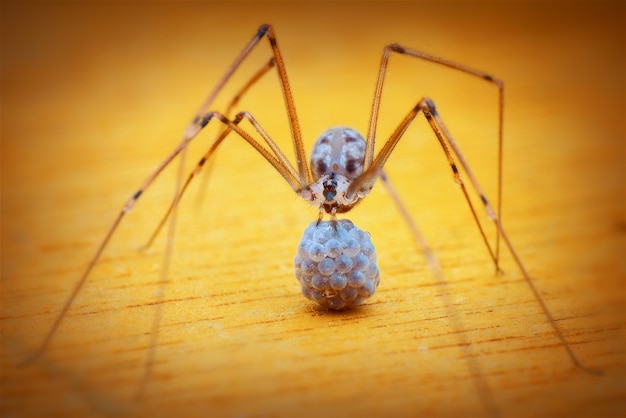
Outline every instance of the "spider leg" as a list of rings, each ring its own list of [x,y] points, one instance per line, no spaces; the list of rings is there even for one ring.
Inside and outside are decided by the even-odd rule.
[[[60,325],[67,312],[73,303],[78,294],[86,282],[91,272],[126,214],[132,209],[139,198],[143,193],[152,183],[156,178],[186,146],[193,137],[185,139],[151,174],[130,198],[126,202],[116,217],[113,223],[100,243],[95,253],[78,281],[74,287],[69,297],[44,338],[41,344],[33,354],[23,361],[20,365],[24,366],[29,364],[35,360],[44,352]]]
[[[186,182],[181,186],[184,171],[185,149],[181,154],[173,201],[148,241],[141,249],[149,248],[169,217],[170,220],[166,245],[157,294],[158,298],[150,334],[150,339],[142,379],[135,396],[136,401],[140,398],[151,377],[159,338],[159,332],[165,294],[170,262],[173,252],[173,245],[175,232],[176,214],[179,202],[188,185],[199,169],[194,170]],[[228,119],[230,114],[244,93],[248,90],[264,75],[275,66],[275,59],[273,56],[265,65],[261,67],[233,97],[227,106],[223,116]],[[210,155],[214,153],[219,145],[232,129],[225,125],[223,129],[212,143],[216,143]],[[202,186],[205,190],[210,173],[206,169]],[[197,195],[203,196],[204,192]]]
[[[150,247],[161,230],[167,220],[171,215],[179,203],[191,180],[200,173],[204,165],[211,160],[220,145],[230,132],[235,130],[237,134],[245,140],[257,150],[283,177],[296,193],[301,191],[298,181],[298,175],[290,162],[267,133],[263,129],[255,118],[248,112],[243,111],[237,114],[233,121],[229,121],[225,116],[214,113],[207,114],[207,123],[211,118],[216,118],[224,124],[225,128],[197,164],[195,168],[189,175],[176,195],[153,233],[143,248]],[[239,123],[244,119],[248,120],[250,123],[263,138],[275,155],[270,154],[262,145],[239,127]]]
[[[51,327],[38,349],[29,357],[21,363],[22,367],[37,359],[46,349],[76,297],[86,282],[89,275],[127,212],[133,208],[139,198],[158,176],[198,133],[202,129],[213,119],[217,119],[228,127],[218,139],[199,163],[193,174],[176,194],[176,197],[156,231],[158,232],[176,205],[191,179],[200,169],[231,130],[235,131],[263,156],[283,177],[295,191],[301,190],[299,181],[293,168],[281,152],[278,159],[248,134],[237,126],[240,120],[244,118],[243,114],[237,115],[235,121],[230,121],[218,112],[210,112],[201,118],[199,125],[199,130],[195,132],[193,137],[181,143],[157,168],[144,182],[141,186],[128,200],[121,209],[95,253]],[[275,144],[264,131],[260,134],[269,142],[271,148],[278,150]],[[284,160],[288,166],[282,165]]]
[[[449,133],[431,100],[426,99],[426,105],[423,110],[425,116],[438,137],[445,138],[454,152],[480,198],[484,205],[489,218],[493,221],[500,235],[527,283],[559,340],[574,364],[579,368],[591,374],[598,375],[603,375],[602,371],[590,368],[580,362],[562,333],[539,292],[533,282],[518,253],[514,248],[506,231],[502,225],[501,220],[487,199],[484,193],[472,171],[462,154],[456,142]]]
[[[494,223],[497,229],[520,271],[556,335],[572,361],[577,367],[591,374],[602,374],[602,372],[588,368],[579,361],[565,338],[532,280],[521,259],[512,244],[496,212],[491,205],[459,148],[444,124],[436,109],[434,102],[427,98],[423,98],[418,103],[408,114],[381,149],[370,167],[358,178],[351,185],[347,194],[355,193],[369,190],[380,175],[384,165],[398,142],[410,124],[421,110],[434,132],[450,164],[456,182],[463,190],[465,198],[469,201],[469,197],[450,149],[452,150],[469,179],[471,184],[483,203],[488,216]],[[473,207],[470,203],[470,208],[476,217]]]
[[[73,289],[67,301],[56,318],[41,344],[33,354],[23,361],[21,365],[26,365],[37,359],[46,349],[76,297],[86,282],[90,274],[126,213],[132,209],[141,195],[171,162],[177,156],[186,149],[189,143],[213,117],[218,117],[216,113],[204,114],[208,108],[241,64],[264,36],[268,37],[273,54],[272,64],[276,65],[288,113],[298,168],[298,179],[293,179],[291,173],[284,169],[276,159],[248,135],[244,133],[244,139],[250,139],[250,143],[277,169],[294,189],[301,189],[311,182],[311,175],[308,168],[294,103],[283,62],[273,29],[270,25],[261,25],[253,38],[244,48],[211,92],[185,130],[182,141],[178,145],[145,180],[137,190],[125,203],[101,242],[82,275]],[[228,125],[231,121],[225,122],[226,118],[220,115],[225,120],[221,121]],[[235,128],[234,130],[244,132]],[[178,188],[176,194],[179,194]]]
[[[297,116],[295,105],[287,75],[284,62],[277,41],[273,27],[267,24],[264,24],[259,27],[257,33],[235,61],[229,68],[225,74],[204,102],[187,128],[186,133],[196,133],[201,129],[202,115],[206,112],[210,105],[232,75],[252,50],[258,43],[263,36],[267,36],[273,55],[273,65],[275,65],[279,78],[281,88],[287,112],[298,170],[299,178],[301,189],[312,182],[312,177],[308,168],[307,159],[302,138],[299,122]]]
[[[466,327],[454,308],[454,303],[451,297],[451,293],[448,288],[446,279],[438,259],[412,217],[403,203],[394,187],[383,170],[380,170],[380,178],[404,220],[411,231],[416,243],[421,250],[426,260],[432,275],[442,290],[441,295],[444,300],[444,305],[446,309],[446,313],[453,329],[464,331]],[[457,341],[457,346],[461,349],[463,356],[467,360],[471,375],[477,387],[478,392],[488,416],[500,416],[499,411],[476,355],[473,353],[471,341],[466,332],[455,332],[454,334]]]
[[[417,115],[427,107],[429,102],[434,107],[434,103],[428,99],[422,99],[418,103],[407,115],[381,149],[376,157],[369,167],[363,173],[360,177],[353,181],[348,190],[348,196],[351,197],[358,191],[367,193],[372,188],[388,158],[408,127],[413,121]],[[458,169],[444,137],[437,135],[440,144],[447,158],[454,175],[455,182],[459,185],[481,235],[483,241],[498,272],[499,270],[498,260],[488,240],[475,208],[469,196],[466,186],[462,180]]]
[[[189,136],[186,136],[180,144],[157,167],[131,196],[125,203],[107,232],[80,278],[74,287],[68,299],[56,318],[42,342],[35,352],[21,363],[21,367],[27,365],[34,361],[44,352],[78,294],[83,287],[96,264],[126,214],[131,211],[140,197],[144,192],[173,160],[177,156],[184,150],[192,139],[196,137],[198,131]]]
[[[239,112],[233,121],[228,120],[224,115],[215,112],[211,112],[204,116],[200,125],[202,130],[212,119],[217,119],[226,127],[195,166],[181,187],[177,187],[175,195],[169,207],[151,236],[144,248],[150,246],[169,218],[170,224],[166,250],[159,285],[157,309],[154,317],[143,377],[135,398],[139,399],[151,376],[158,342],[159,326],[162,314],[162,301],[164,296],[168,273],[169,263],[172,252],[173,237],[175,226],[176,211],[184,193],[195,176],[199,174],[206,162],[210,161],[220,145],[233,130],[257,150],[285,179],[296,192],[300,191],[297,174],[287,159],[274,142],[261,127],[253,116],[247,112]],[[273,155],[237,125],[244,119],[248,120],[267,143],[275,155]],[[179,178],[183,175],[179,173]]]
[[[226,118],[230,119],[230,115],[235,106],[237,105],[240,100],[256,82],[272,69],[275,65],[275,58],[272,56],[269,61],[254,74],[250,79],[233,97],[226,107],[226,109],[223,113]],[[207,166],[203,172],[202,181],[200,188],[200,190],[206,190],[209,177],[210,177],[210,166]],[[197,193],[196,204],[200,208],[205,193]],[[219,135],[223,134],[227,127],[224,127],[224,129]]]
[[[367,143],[365,155],[365,169],[373,163],[376,132],[377,125],[383,86],[390,56],[393,52],[403,55],[409,56],[445,66],[487,81],[495,85],[498,89],[498,107],[499,111],[498,130],[498,144],[497,161],[498,159],[497,212],[498,218],[502,220],[502,181],[503,137],[504,93],[504,82],[482,71],[417,50],[405,48],[397,44],[392,44],[385,47],[383,53],[376,85],[367,137]],[[499,265],[500,241],[500,232],[496,229],[496,238],[495,249],[492,253],[495,263],[496,271],[500,272]]]
[[[294,103],[285,68],[273,29],[270,25],[261,25],[257,33],[231,66],[209,95],[198,111],[186,130],[185,136],[193,137],[199,133],[213,117],[217,117],[226,127],[219,135],[212,146],[198,164],[181,189],[180,184],[182,179],[183,155],[181,155],[180,167],[174,199],[147,244],[149,246],[161,229],[167,219],[171,216],[170,229],[162,273],[161,287],[159,293],[162,300],[166,281],[167,269],[172,252],[172,244],[175,226],[175,211],[184,192],[194,176],[199,172],[204,164],[214,153],[217,148],[230,132],[234,130],[260,153],[285,179],[297,193],[313,181],[307,165],[305,153]],[[242,95],[260,78],[273,67],[276,66],[286,106],[298,168],[297,174],[287,159],[274,142],[264,131],[252,116],[246,112],[239,113],[233,122],[223,115],[211,113],[202,116],[230,78],[239,67],[243,61],[265,35],[267,36],[274,56],[255,74],[231,101],[226,110],[227,114],[233,109]],[[143,379],[137,394],[139,398],[150,376],[155,355],[161,311],[159,302],[152,329],[151,341]],[[246,133],[237,127],[243,117],[251,123],[273,151],[274,155],[270,153]]]

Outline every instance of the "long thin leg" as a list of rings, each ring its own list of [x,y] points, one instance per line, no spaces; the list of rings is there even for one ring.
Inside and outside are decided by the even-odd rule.
[[[195,136],[209,121],[213,115],[206,115],[201,117],[220,91],[248,54],[256,45],[263,35],[267,35],[273,54],[272,59],[252,77],[239,93],[235,96],[226,110],[227,114],[235,106],[241,95],[271,68],[276,65],[285,102],[299,171],[298,175],[284,155],[276,145],[250,115],[248,119],[263,137],[274,153],[278,161],[255,141],[251,137],[235,128],[234,129],[268,160],[273,167],[280,173],[297,193],[311,182],[311,176],[307,166],[305,154],[295,107],[283,62],[272,27],[268,25],[262,25],[256,35],[232,65],[205,101],[186,130],[186,136]],[[204,157],[181,190],[179,186],[183,172],[179,172],[174,200],[150,239],[148,246],[160,230],[168,217],[176,210],[179,201],[191,180],[209,157],[233,128],[241,119],[242,115],[238,115],[234,124],[228,126],[219,136],[211,150],[209,155]],[[158,335],[158,326],[161,314],[161,307],[159,303],[153,324],[151,343],[143,379],[137,395],[139,397],[150,376],[154,359]],[[175,213],[171,218],[168,244],[166,250],[161,284],[167,275],[167,266],[172,254],[172,244],[175,227]],[[220,120],[227,125],[227,118],[220,115]],[[165,289],[162,283],[159,293],[162,297]],[[299,184],[294,183],[295,178],[299,178]],[[184,161],[181,155],[181,170]]]
[[[143,193],[172,161],[177,156],[184,150],[192,139],[196,136],[198,132],[194,132],[192,136],[186,136],[183,140],[174,150],[148,177],[126,202],[120,211],[98,247],[94,255],[73,290],[65,304],[56,318],[38,349],[29,357],[22,362],[22,366],[26,365],[35,360],[44,352],[76,297],[86,282],[89,275],[93,269],[125,215],[132,210],[138,200]]]
[[[356,187],[365,187],[367,191],[382,171],[384,165],[400,138],[420,111],[424,114],[435,134],[450,164],[456,182],[464,190],[465,199],[470,200],[450,149],[451,148],[467,175],[475,191],[479,196],[484,205],[487,215],[494,223],[519,269],[558,338],[573,363],[579,368],[591,374],[602,374],[602,372],[589,368],[581,363],[576,356],[557,325],[545,302],[536,288],[530,276],[517,252],[514,248],[497,214],[491,205],[456,143],[446,128],[436,109],[434,102],[428,98],[424,98],[411,110],[382,148],[370,167],[357,179],[353,183],[347,193],[356,193],[359,189],[351,190],[352,186]],[[474,207],[470,203],[470,209],[474,212]],[[491,252],[488,242],[486,243]],[[482,229],[479,222],[479,229]]]
[[[170,216],[170,225],[164,263],[162,271],[160,288],[158,294],[161,300],[164,298],[165,286],[168,274],[168,266],[173,250],[173,238],[175,226],[176,212],[179,202],[192,179],[201,169],[204,162],[196,167],[182,187],[177,187],[172,203],[151,236],[144,248],[151,246],[154,240]],[[140,398],[151,376],[158,342],[159,327],[162,314],[163,305],[159,302],[156,306],[157,310],[154,317],[151,334],[151,339],[144,369],[144,374],[135,399]],[[229,119],[232,111],[241,99],[251,88],[256,83],[276,65],[276,58],[272,57],[266,64],[262,66],[234,96],[225,108],[224,116]],[[213,142],[214,144],[201,161],[214,161],[212,157],[221,143],[232,130],[227,126],[226,125]],[[201,190],[206,190],[207,184],[211,171],[204,169],[205,174],[202,178]],[[268,137],[264,137],[276,155],[283,155],[275,144]],[[293,169],[284,156],[283,160],[293,174]],[[200,198],[206,193],[198,193],[197,205],[201,204]],[[179,171],[178,184],[182,179],[182,171]],[[239,116],[235,122],[237,125],[241,119]],[[181,169],[183,163],[181,158]]]
[[[24,366],[35,360],[44,352],[76,297],[86,282],[89,275],[96,264],[125,215],[130,212],[142,194],[154,181],[165,168],[171,163],[173,159],[183,151],[189,143],[197,134],[197,132],[190,137],[185,137],[183,140],[167,158],[156,168],[129,199],[125,203],[101,242],[83,274],[80,278],[62,309],[56,318],[46,336],[37,350],[20,365]]]
[[[213,157],[219,146],[231,131],[234,130],[266,158],[270,163],[286,180],[291,176],[291,181],[287,180],[295,191],[299,192],[299,185],[295,183],[296,179],[295,171],[286,158],[271,139],[263,130],[255,119],[248,112],[240,112],[232,123],[220,115],[208,114],[203,119],[204,126],[212,118],[216,117],[225,124],[226,128],[199,161],[182,186],[178,188],[174,198],[145,247],[149,247],[152,243],[169,217],[170,221],[170,234],[166,256],[162,272],[161,283],[165,283],[171,250],[172,238],[176,211],[183,195],[194,177],[200,173],[203,166]],[[156,314],[154,318],[151,336],[151,342],[143,378],[137,394],[137,399],[142,393],[152,372],[158,335],[158,327],[162,313],[162,304],[158,304]],[[273,158],[264,148],[237,126],[244,118],[250,121],[275,153],[277,159]],[[161,285],[160,296],[164,293],[163,285]]]
[[[352,182],[347,192],[349,197],[353,196],[357,191],[366,192],[372,188],[388,158],[406,130],[420,112],[426,105],[427,99],[422,99],[418,103],[407,115],[393,133],[389,139],[384,145],[368,169],[363,172],[363,174]],[[442,138],[438,137],[440,145],[444,151],[454,175],[455,182],[460,186],[473,217],[478,228],[484,243],[497,270],[498,268],[498,261],[494,252],[485,233],[482,225],[467,191],[466,187],[462,180],[458,169],[445,141]]]
[[[211,160],[219,146],[231,131],[233,130],[256,149],[259,153],[263,155],[267,160],[286,180],[296,193],[300,192],[299,185],[297,182],[297,175],[294,169],[275,143],[263,129],[253,116],[247,112],[241,112],[236,115],[235,119],[231,122],[222,117],[221,121],[225,124],[226,128],[220,135],[200,160],[172,201],[166,212],[150,237],[144,248],[150,247],[170,216],[179,204],[182,197],[192,179],[200,173],[205,164]],[[274,153],[275,158],[268,152],[255,140],[238,126],[243,119],[248,120],[263,138]],[[209,118],[217,117],[212,114]]]
[[[447,315],[453,329],[463,331],[454,333],[458,346],[468,363],[470,375],[476,384],[478,393],[486,410],[487,415],[492,416],[498,416],[499,412],[490,388],[477,358],[472,349],[471,339],[467,335],[464,324],[454,308],[454,304],[449,290],[447,285],[447,281],[439,262],[424,236],[418,228],[415,222],[402,202],[397,192],[388,178],[382,169],[379,176],[404,220],[411,231],[416,243],[421,250],[426,260],[433,277],[442,290],[442,296]]]
[[[253,38],[235,60],[201,106],[196,115],[186,129],[182,140],[179,144],[146,179],[133,195],[127,200],[100,244],[83,274],[78,281],[64,306],[52,325],[39,348],[21,364],[25,365],[30,363],[36,359],[44,352],[76,297],[86,282],[90,273],[95,266],[126,213],[132,209],[141,195],[171,162],[177,156],[187,147],[189,143],[209,121],[204,114],[208,108],[241,64],[264,36],[268,37],[281,83],[281,87],[288,112],[298,167],[299,180],[295,182],[284,173],[280,172],[294,189],[301,188],[310,183],[311,177],[307,164],[294,103],[281,54],[277,44],[273,28],[268,25],[261,25]],[[267,151],[256,149],[268,159],[273,158]],[[279,163],[273,166],[279,167]]]
[[[156,356],[156,349],[158,344],[160,324],[163,310],[163,306],[162,302],[165,296],[167,280],[169,273],[169,266],[173,252],[176,218],[176,212],[178,205],[178,201],[184,192],[181,187],[184,165],[184,159],[185,149],[181,154],[177,179],[173,201],[165,215],[153,233],[144,249],[149,247],[152,243],[168,218],[170,219],[170,223],[159,284],[158,296],[158,300],[156,304],[156,309],[150,334],[150,341],[146,358],[143,376],[135,397],[136,401],[140,399],[151,377],[154,363]],[[273,56],[264,66],[259,69],[231,100],[227,106],[224,115],[227,118],[242,96],[242,95],[275,65],[275,59]],[[213,142],[221,142],[226,136],[231,131],[227,125]],[[209,176],[208,173],[204,176],[205,181],[203,185],[206,190],[206,182]],[[199,196],[205,195],[200,192]],[[187,182],[184,187],[187,188]]]
[[[288,113],[290,126],[296,159],[296,163],[300,177],[301,189],[313,182],[312,176],[307,164],[307,156],[305,152],[296,112],[295,106],[283,61],[279,50],[274,32],[272,27],[267,24],[267,34],[276,62],[276,66],[281,83],[281,87],[283,91],[283,95]]]
[[[502,170],[503,148],[503,126],[504,104],[504,82],[484,72],[455,62],[431,55],[421,51],[405,48],[397,44],[392,44],[385,47],[383,53],[376,85],[367,137],[367,142],[365,156],[365,166],[366,170],[373,162],[377,125],[381,101],[383,86],[387,72],[387,68],[390,56],[393,52],[421,59],[451,68],[487,81],[495,85],[498,89],[498,104],[499,108],[498,135],[498,167],[497,216],[502,220]],[[500,234],[497,229],[496,238],[495,251],[492,252],[492,257],[495,261],[496,270],[499,271]]]
[[[232,65],[202,105],[187,128],[187,132],[198,132],[200,128],[201,119],[217,95],[241,63],[263,36],[267,36],[271,47],[286,107],[288,113],[288,117],[298,170],[300,183],[303,188],[312,182],[311,174],[308,168],[306,154],[304,148],[300,127],[298,120],[294,102],[284,63],[276,38],[272,25],[261,25],[256,35]]]
[[[171,161],[182,151],[189,141],[184,142],[164,161],[157,168],[131,197],[124,205],[102,241],[83,274],[75,286],[66,303],[55,320],[39,348],[29,357],[21,365],[28,364],[35,360],[44,352],[73,302],[85,283],[91,272],[119,225],[125,214],[133,208],[139,198]],[[224,124],[228,126],[230,130],[234,130],[268,160],[273,167],[277,170],[295,191],[300,191],[300,184],[298,180],[292,172],[294,168],[289,169],[282,166],[280,161],[264,148],[246,132],[238,128],[236,124],[228,120],[218,112],[210,112],[200,119],[199,129],[203,128],[213,119],[217,119]],[[213,146],[216,148],[219,143]],[[199,131],[194,134],[195,137]],[[204,164],[203,160],[200,164]]]
[[[223,113],[226,118],[230,119],[230,116],[234,108],[240,100],[249,90],[252,86],[275,66],[275,58],[273,57],[251,77],[248,81],[233,97],[226,107]],[[207,190],[207,183],[210,176],[210,167],[206,167],[202,179],[200,190]],[[197,193],[196,204],[200,208],[205,193]],[[224,129],[216,138],[222,135],[227,128],[226,126]]]
[[[480,198],[490,219],[492,219],[507,248],[508,248],[524,278],[534,295],[558,338],[573,362],[577,367],[591,374],[602,375],[602,371],[589,368],[581,363],[572,350],[570,345],[566,340],[536,287],[517,252],[514,248],[505,230],[499,217],[494,210],[485,195],[471,169],[464,158],[458,146],[446,128],[432,101],[427,101],[428,105],[424,110],[424,114],[433,128],[437,136],[445,138],[454,152]]]
[[[294,169],[273,141],[265,132],[254,118],[247,112],[240,112],[232,122],[227,120],[224,116],[213,112],[206,115],[202,118],[201,128],[206,126],[211,119],[216,118],[226,126],[224,130],[197,164],[195,168],[188,176],[182,187],[178,183],[174,198],[160,222],[145,247],[150,246],[168,219],[170,219],[170,225],[164,261],[161,274],[159,293],[160,302],[164,296],[172,250],[176,213],[180,200],[194,177],[200,173],[203,166],[209,161],[228,134],[233,130],[249,143],[266,158],[275,169],[294,187],[294,191],[299,192],[299,185],[296,181],[297,177]],[[162,314],[163,307],[161,303],[157,303],[151,334],[151,338],[144,370],[143,376],[136,395],[136,399],[140,398],[151,376],[158,342],[159,326]],[[275,154],[276,159],[251,137],[239,128],[239,124],[244,118],[250,121],[267,143]],[[182,171],[178,175],[179,181],[182,176]]]

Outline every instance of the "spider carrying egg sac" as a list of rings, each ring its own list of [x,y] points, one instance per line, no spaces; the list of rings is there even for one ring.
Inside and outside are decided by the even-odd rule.
[[[338,310],[355,307],[361,305],[363,301],[373,295],[380,282],[380,272],[376,262],[376,251],[371,241],[369,233],[363,231],[347,219],[330,221],[312,222],[306,229],[300,242],[295,260],[295,270],[296,276],[302,287],[302,291],[305,297],[318,303],[323,307]]]

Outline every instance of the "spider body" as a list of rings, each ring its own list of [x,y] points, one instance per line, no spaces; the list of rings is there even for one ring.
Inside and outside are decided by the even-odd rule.
[[[353,129],[345,127],[335,127],[323,133],[318,139],[313,147],[311,155],[311,169],[314,181],[299,195],[303,198],[319,208],[332,216],[338,213],[344,213],[352,209],[361,198],[365,196],[367,192],[354,193],[350,194],[349,189],[351,182],[362,174],[364,169],[366,142],[360,134]]]

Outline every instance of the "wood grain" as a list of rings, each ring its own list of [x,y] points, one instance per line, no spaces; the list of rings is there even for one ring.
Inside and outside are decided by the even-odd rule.
[[[2,367],[1,408],[3,416],[362,415],[460,415],[625,416],[625,408],[624,20],[624,3],[554,3],[538,7],[538,3],[232,3],[133,3],[95,4],[2,3]],[[202,99],[262,22],[274,24],[291,80],[307,147],[329,126],[346,124],[365,132],[382,46],[394,41],[492,72],[506,81],[504,226],[572,349],[584,364],[604,372],[596,377],[574,367],[508,253],[503,253],[504,274],[497,276],[428,124],[416,122],[388,163],[389,175],[434,249],[446,275],[446,287],[434,282],[405,225],[381,186],[348,216],[371,234],[379,255],[383,281],[377,293],[362,309],[338,313],[322,311],[301,296],[292,263],[301,232],[317,216],[258,155],[234,137],[219,152],[207,184],[197,181],[180,208],[174,253],[164,299],[154,368],[139,400],[135,400],[145,368],[166,237],[161,236],[149,252],[136,251],[152,231],[170,200],[177,168],[171,167],[128,215],[43,356],[25,368],[16,366],[37,349],[124,201],[177,143],[184,127]],[[393,56],[379,130],[381,142],[422,95],[431,97],[491,196],[495,188],[496,90],[486,82],[418,61]],[[288,126],[276,77],[270,74],[242,101],[291,157]],[[269,58],[269,48],[263,42],[215,106],[219,108],[249,75]],[[188,161],[196,161],[210,142],[212,131],[199,137],[188,151]]]

